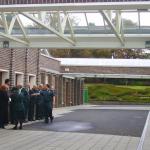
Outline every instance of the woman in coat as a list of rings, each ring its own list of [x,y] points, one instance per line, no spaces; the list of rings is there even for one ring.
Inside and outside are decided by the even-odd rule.
[[[4,129],[5,124],[8,124],[8,103],[9,99],[7,91],[7,87],[5,85],[1,85],[3,86],[0,86],[0,128],[3,128]]]
[[[20,124],[20,125],[19,129],[22,129],[22,125],[25,118],[25,110],[23,100],[24,98],[22,94],[19,90],[18,88],[14,87],[13,89],[12,87],[11,96],[11,100],[13,104],[13,110],[14,118],[15,126],[16,127],[12,128],[16,130],[18,125],[19,122]]]

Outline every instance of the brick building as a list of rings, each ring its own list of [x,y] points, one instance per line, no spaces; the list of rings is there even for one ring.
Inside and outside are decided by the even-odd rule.
[[[0,84],[4,83],[4,82],[6,78],[10,78],[11,82],[11,87],[20,84],[24,86],[28,85],[29,83],[31,87],[34,85],[45,84],[49,84],[55,88],[53,89],[56,89],[57,96],[56,97],[56,107],[78,105],[83,103],[82,93],[83,89],[83,80],[81,79],[62,75],[60,71],[60,61],[42,53],[41,54],[41,50],[37,49],[0,49]]]

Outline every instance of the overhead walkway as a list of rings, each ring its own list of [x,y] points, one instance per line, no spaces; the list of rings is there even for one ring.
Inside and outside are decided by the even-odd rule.
[[[141,48],[150,47],[150,21],[146,18],[149,18],[150,14],[150,1],[137,1],[132,0],[128,1],[120,0],[111,0],[111,2],[108,0],[81,0],[65,0],[67,1],[59,0],[38,0],[40,1],[30,0],[27,1],[23,0],[19,1],[15,0],[10,0],[6,1],[0,1],[0,33],[1,39],[0,48],[15,48],[19,47],[34,48],[72,48],[76,49],[89,48],[93,49],[94,48]]]

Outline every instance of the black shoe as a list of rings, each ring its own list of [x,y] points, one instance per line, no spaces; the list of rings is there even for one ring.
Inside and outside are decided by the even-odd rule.
[[[21,126],[18,128],[21,130],[24,128]]]
[[[53,116],[50,118],[52,124],[54,117],[55,116]]]

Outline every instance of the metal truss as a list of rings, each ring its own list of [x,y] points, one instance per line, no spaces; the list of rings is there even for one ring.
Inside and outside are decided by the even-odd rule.
[[[115,23],[116,21],[116,27],[112,22],[112,20],[110,16],[111,16],[111,12],[109,12],[109,16],[106,12],[106,11],[103,10],[101,11],[100,12],[105,20],[111,28],[114,33],[122,45],[124,45],[123,33],[122,28],[122,24],[120,11],[116,11],[116,18]]]
[[[81,9],[82,4],[77,6],[76,7],[76,12],[70,10],[72,4],[62,4],[61,8],[59,5],[53,4],[59,9],[56,11],[49,5],[34,6],[30,5],[22,6],[12,6],[12,8],[9,6],[0,6],[0,36],[1,36],[0,40],[2,41],[6,40],[11,42],[10,47],[21,47],[54,48],[134,48],[135,44],[139,48],[143,48],[145,45],[145,41],[149,41],[150,34],[140,34],[140,38],[138,33],[132,34],[124,34],[124,29],[123,29],[121,13],[124,11],[120,9],[110,10],[107,9],[112,6],[108,6],[106,10],[103,10],[101,7],[102,4],[97,3],[97,4],[91,3],[93,4],[87,4]],[[87,13],[94,13],[98,13],[102,16],[103,22],[103,30],[109,27],[110,34],[105,34],[105,32],[99,33],[92,33],[90,29]],[[70,18],[70,13],[82,13],[85,18],[86,23],[87,31],[82,32],[82,28],[80,28],[81,32],[73,26],[73,22],[71,16]],[[26,19],[28,18],[33,24],[33,29],[41,31],[34,34],[34,33],[31,34],[32,27],[26,26],[25,27],[24,20],[22,19],[23,15]],[[145,8],[146,4],[142,4],[134,5],[138,8]],[[121,8],[121,4],[117,5],[116,4],[116,8]],[[115,13],[115,18],[112,19],[112,11],[114,15]],[[48,7],[53,9],[49,11],[46,11]],[[126,2],[124,6],[130,6]],[[26,11],[26,8],[29,9],[29,12]],[[12,12],[8,11],[9,7]],[[150,3],[146,5],[149,6],[150,8]],[[21,11],[20,7],[23,7]],[[139,10],[133,10],[137,12]],[[98,21],[101,18],[97,18]],[[2,47],[2,43],[0,46]],[[86,9],[91,8],[88,10]]]
[[[30,46],[29,36],[26,32],[26,30],[21,19],[20,18],[20,14],[21,14],[33,21],[36,24],[46,29],[59,37],[64,40],[73,45],[75,45],[75,37],[71,22],[67,13],[68,12],[64,12],[65,17],[64,18],[62,22],[61,22],[59,14],[59,12],[57,13],[58,17],[58,18],[57,22],[55,19],[55,23],[57,23],[59,27],[59,31],[58,31],[48,24],[46,24],[45,25],[44,20],[46,16],[46,12],[38,12],[39,17],[38,18],[33,15],[34,13],[33,14],[25,12],[17,12],[13,13],[13,15],[12,19],[8,21],[6,16],[11,14],[9,13],[2,12],[0,18],[0,25],[4,28],[4,32],[0,32],[0,36],[4,37],[6,39],[11,40],[17,42],[18,42],[27,46]],[[12,33],[15,23],[17,23],[21,30],[23,35],[23,39],[16,38],[16,37],[12,35]],[[65,29],[67,22],[68,22],[70,30],[71,36],[71,38],[66,37],[64,34]]]
[[[21,14],[33,22],[38,28],[42,28],[47,30],[48,31],[47,36],[49,33],[50,37],[52,34],[50,33],[52,33],[61,39],[62,39],[73,46],[76,46],[76,40],[74,30],[72,24],[72,22],[68,14],[68,12],[64,11],[49,12],[41,11],[39,12],[15,12],[12,14],[11,15],[11,20],[9,19],[8,21],[7,16],[9,16],[11,14],[9,13],[2,12],[0,18],[0,25],[4,28],[4,32],[0,32],[0,36],[8,40],[11,40],[22,44],[28,47],[31,47],[31,43],[30,39],[31,35],[28,34],[26,28],[23,23],[23,20],[20,19]],[[111,11],[109,11],[109,13],[103,10],[100,12],[105,20],[111,28],[114,33],[120,42],[123,47],[124,43],[123,32],[122,33],[121,16],[120,11],[116,11],[116,27],[112,22],[112,21],[110,17],[111,13]],[[16,22],[18,26],[16,27],[19,27],[22,33],[22,37],[20,38],[18,38],[11,33],[13,33],[13,29],[15,29],[15,24]],[[68,24],[68,28],[70,32],[70,38],[68,37],[68,33],[66,36],[65,34],[65,29],[67,24]],[[86,13],[84,13],[85,15],[86,21],[88,26],[88,23]],[[64,17],[62,19],[61,15],[63,12]],[[46,19],[48,16],[48,20],[46,23]],[[40,34],[41,38],[42,38],[43,34]]]
[[[5,27],[4,28],[4,32],[0,32],[0,36],[4,37],[6,39],[21,43],[21,44],[28,45],[29,45],[29,42],[23,40],[15,37],[12,35],[11,34],[15,21],[16,21],[18,22],[20,27],[22,30],[25,37],[26,37],[25,29],[24,28],[21,21],[18,16],[18,14],[14,14],[14,15],[11,20],[10,24],[9,26],[6,18],[6,14],[3,12],[1,15],[0,22],[1,26]]]

